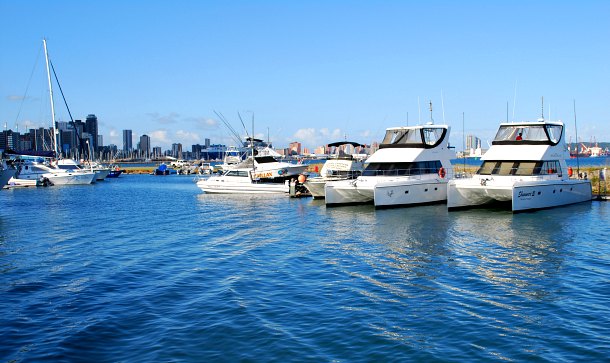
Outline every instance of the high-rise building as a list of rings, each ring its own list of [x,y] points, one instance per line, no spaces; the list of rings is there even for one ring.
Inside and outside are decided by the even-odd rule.
[[[132,130],[123,130],[123,150],[125,153],[129,153],[133,149],[132,138]]]
[[[140,152],[142,156],[148,158],[150,155],[151,148],[150,141],[150,137],[145,134],[140,136],[139,147]]]
[[[205,148],[209,148],[210,146],[210,140],[209,138],[205,138],[205,144],[204,142]]]
[[[152,157],[155,158],[160,158],[162,155],[162,151],[161,147],[157,146],[152,148]]]
[[[93,114],[88,114],[85,123],[85,132],[87,132],[90,136],[91,141],[92,140],[93,144],[91,145],[94,150],[97,150],[97,148],[102,146],[98,141],[98,135],[99,137],[98,130],[98,122],[97,117]]]
[[[3,130],[0,134],[0,149],[6,149],[17,150],[19,147],[19,134],[18,132],[14,132],[11,130]]]
[[[172,156],[179,159],[182,159],[182,144],[180,143],[175,143],[173,144],[172,145]]]

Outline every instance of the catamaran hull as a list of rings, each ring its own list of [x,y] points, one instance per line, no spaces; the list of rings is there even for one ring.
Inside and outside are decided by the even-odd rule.
[[[428,204],[445,202],[447,198],[447,192],[446,181],[431,181],[427,182],[421,181],[422,182],[410,183],[398,182],[380,183],[375,186],[374,191],[374,203],[376,207],[407,206],[407,205]]]
[[[307,180],[304,184],[304,185],[311,194],[314,199],[321,199],[325,198],[325,189],[326,181],[322,180]]]
[[[473,207],[499,202],[510,203],[512,212],[549,208],[588,201],[592,200],[591,182],[583,180],[565,180],[563,181],[532,181],[516,182],[511,185],[484,185],[466,182],[458,183],[450,182],[447,189],[447,204],[449,209],[453,209]]]
[[[373,188],[358,186],[355,179],[349,181],[327,183],[325,186],[325,202],[327,206],[334,206],[343,205],[372,203],[374,198]]]
[[[214,182],[210,182],[207,180],[201,180],[197,182],[197,186],[204,192],[214,194],[212,193],[221,194],[260,194],[283,193],[289,193],[289,187],[287,184],[275,183],[253,183],[249,184],[245,183],[232,183],[224,182],[220,183]]]

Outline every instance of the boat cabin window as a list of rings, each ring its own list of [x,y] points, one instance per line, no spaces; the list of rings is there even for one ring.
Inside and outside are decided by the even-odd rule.
[[[255,157],[256,162],[260,164],[267,163],[273,163],[277,162],[277,160],[271,156],[261,156],[259,157]]]
[[[555,145],[560,141],[563,128],[561,125],[556,125],[540,124],[536,125],[501,125],[493,141],[493,144],[548,144]]]
[[[244,170],[230,170],[224,175],[228,176],[241,177],[249,177],[249,175],[248,171]]]
[[[485,161],[481,166],[477,172],[477,174],[484,175],[495,175],[506,176],[510,175],[521,176],[546,175],[557,174],[561,176],[562,174],[560,162],[555,160],[553,161]]]
[[[417,175],[437,173],[442,166],[441,162],[437,160],[438,161],[408,162],[386,163],[368,163],[362,174],[364,176],[396,176]]]

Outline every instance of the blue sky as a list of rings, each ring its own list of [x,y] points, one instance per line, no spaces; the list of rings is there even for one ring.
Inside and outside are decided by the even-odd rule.
[[[41,39],[47,37],[49,52],[74,118],[83,119],[90,113],[97,114],[105,144],[122,145],[121,130],[132,129],[135,136],[150,134],[153,146],[169,147],[172,142],[182,142],[187,148],[210,137],[211,142],[233,144],[226,127],[216,118],[215,110],[225,115],[235,129],[244,134],[237,112],[247,121],[248,131],[253,114],[255,134],[283,147],[296,140],[311,148],[345,138],[364,143],[381,140],[385,128],[430,121],[428,102],[432,101],[434,122],[452,125],[452,143],[461,150],[464,120],[465,133],[491,140],[500,122],[508,120],[535,120],[541,114],[541,96],[545,101],[545,117],[566,121],[568,138],[574,139],[574,99],[580,140],[610,141],[610,2],[606,1],[179,1],[0,1],[0,122],[11,129],[51,125]],[[56,88],[57,120],[70,120]]]

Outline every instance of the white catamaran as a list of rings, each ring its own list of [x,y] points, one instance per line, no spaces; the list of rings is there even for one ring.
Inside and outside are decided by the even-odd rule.
[[[572,178],[571,168],[568,168],[565,160],[570,157],[565,141],[565,128],[563,122],[554,122],[540,119],[536,122],[502,123],[489,150],[482,157],[483,162],[476,174],[471,178],[452,180],[448,186],[448,208],[453,209],[470,207],[502,202],[510,205],[510,209],[515,212],[534,209],[541,209],[592,200],[591,182],[587,180]]]

